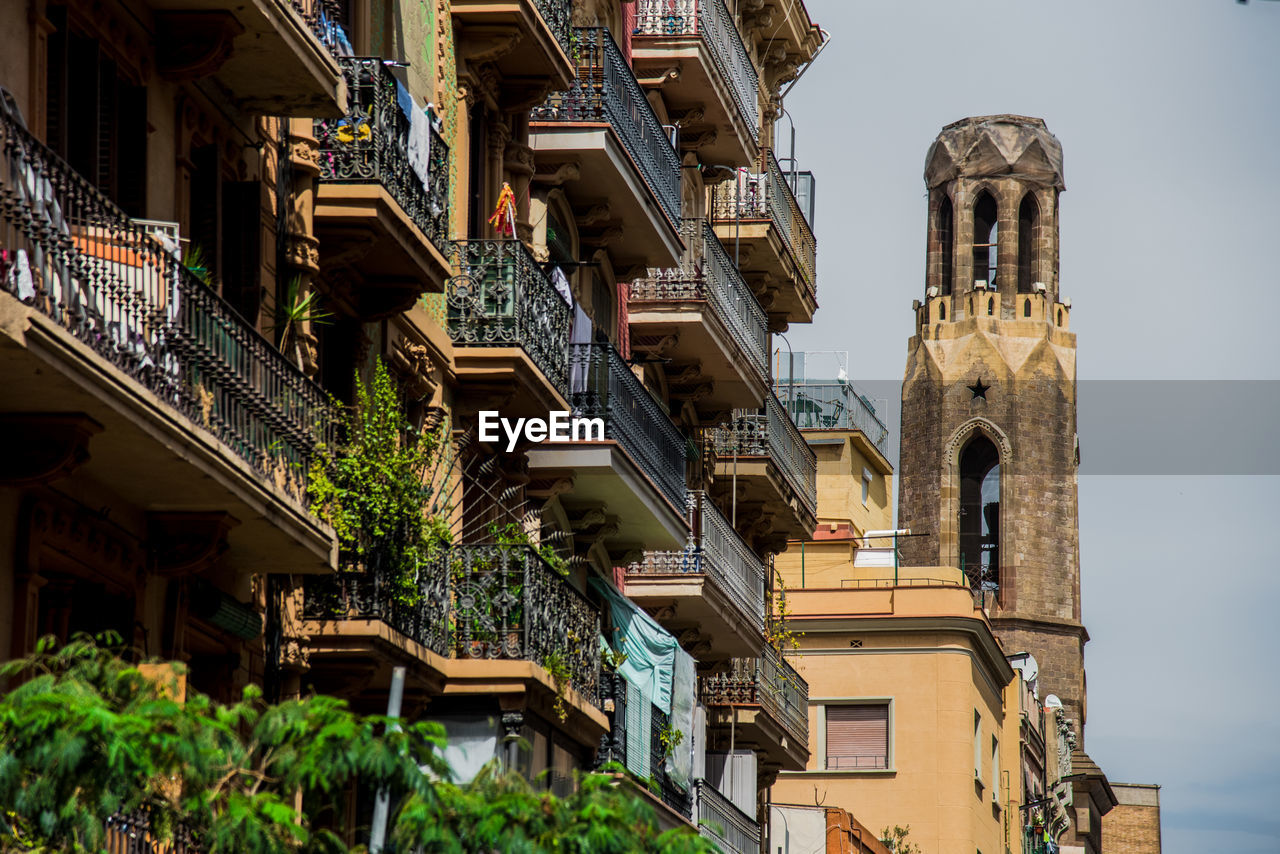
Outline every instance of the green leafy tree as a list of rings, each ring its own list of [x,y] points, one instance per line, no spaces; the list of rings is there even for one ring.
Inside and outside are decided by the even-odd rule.
[[[356,410],[342,421],[338,432],[345,438],[337,447],[321,446],[309,473],[308,494],[312,512],[333,525],[348,568],[379,572],[396,583],[399,597],[411,605],[419,594],[418,578],[437,549],[449,542],[449,529],[442,515],[448,512],[441,499],[443,429],[417,431],[407,422],[396,384],[381,360],[377,361],[372,385],[358,384]]]
[[[247,689],[242,702],[224,706],[195,691],[180,700],[176,686],[183,667],[169,663],[131,664],[85,637],[57,650],[48,638],[31,657],[0,666],[0,679],[14,679],[14,687],[0,698],[0,851],[93,852],[105,850],[107,820],[121,813],[146,812],[155,837],[167,841],[181,827],[193,834],[195,849],[209,854],[354,852],[334,826],[353,786],[397,793],[387,852],[559,852],[701,854],[717,850],[689,827],[660,833],[653,810],[613,774],[583,774],[578,792],[563,799],[538,790],[518,776],[490,768],[467,786],[454,785],[437,751],[444,739],[438,724],[406,722],[355,714],[341,701],[323,695],[265,705],[257,689]]]
[[[880,835],[880,842],[895,854],[922,854],[922,849],[908,840],[910,829],[909,824],[905,827],[895,825],[892,829],[884,827]]]

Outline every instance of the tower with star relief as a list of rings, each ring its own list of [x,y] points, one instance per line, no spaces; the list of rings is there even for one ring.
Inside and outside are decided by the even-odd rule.
[[[984,602],[1007,653],[1031,652],[1040,664],[1041,695],[1056,693],[1083,730],[1085,707],[1083,648],[1088,637],[1081,620],[1077,506],[1076,339],[1069,330],[1070,302],[1060,296],[1058,270],[1058,200],[1064,189],[1061,146],[1041,119],[1004,115],[963,119],[944,128],[929,150],[924,173],[929,196],[925,290],[915,306],[915,331],[910,340],[902,396],[902,452],[900,464],[900,525],[913,531],[902,547],[904,561],[910,565],[962,567],[976,595]]]

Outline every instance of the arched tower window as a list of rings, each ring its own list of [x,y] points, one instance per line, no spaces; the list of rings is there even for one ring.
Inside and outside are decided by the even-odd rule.
[[[990,297],[989,296],[987,306],[987,316],[993,316],[994,312],[994,298]]]
[[[983,280],[994,288],[997,284],[998,236],[998,209],[994,199],[985,189],[979,196],[974,208],[973,273],[973,280]]]
[[[1019,208],[1018,243],[1018,277],[1017,288],[1019,293],[1032,293],[1035,272],[1034,263],[1035,236],[1039,229],[1039,208],[1032,193],[1028,193],[1023,199]]]
[[[1031,318],[1031,304],[1029,299],[1025,299],[1023,307],[1023,316],[1027,318]]]
[[[960,563],[973,589],[999,589],[999,542],[1000,480],[999,452],[994,443],[984,435],[976,435],[962,450],[959,461],[960,475],[960,502],[958,523]]]
[[[952,294],[952,287],[954,263],[954,230],[953,223],[954,217],[952,204],[950,198],[945,195],[938,211],[937,230],[941,251],[941,270],[940,293],[944,295]]]
[[[939,320],[946,320],[946,303],[939,303]]]

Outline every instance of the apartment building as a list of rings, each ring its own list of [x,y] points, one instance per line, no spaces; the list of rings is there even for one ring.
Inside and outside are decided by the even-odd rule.
[[[186,661],[192,687],[224,699],[257,682],[273,697],[317,689],[381,712],[396,668],[405,668],[404,715],[444,722],[452,760],[466,770],[491,757],[563,790],[577,771],[615,759],[670,823],[697,822],[728,851],[758,851],[767,786],[808,762],[807,687],[772,643],[773,555],[817,526],[816,458],[773,389],[771,334],[812,319],[817,303],[812,176],[774,149],[782,93],[821,49],[824,37],[799,0],[429,0],[411,8],[380,0],[253,0],[244,4],[27,0],[0,7],[0,286],[0,422],[13,450],[0,465],[0,566],[0,659],[28,652],[40,635],[112,629],[145,653]],[[394,380],[410,427],[443,435],[424,491],[448,544],[424,559],[409,597],[311,507],[313,464],[350,446],[343,420],[382,366]],[[565,442],[493,440],[480,430],[481,413],[544,418],[554,410],[600,421],[604,434]],[[619,660],[641,631],[658,640],[660,658]],[[351,828],[371,804],[353,792]]]

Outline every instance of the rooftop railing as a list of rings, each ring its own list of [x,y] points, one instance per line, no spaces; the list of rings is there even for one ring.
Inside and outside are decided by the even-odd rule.
[[[699,35],[707,46],[717,69],[755,143],[759,143],[759,76],[751,61],[733,17],[722,0],[638,0],[636,12],[636,36],[653,36]]]
[[[223,442],[263,477],[299,494],[304,487],[302,477],[315,447],[334,423],[327,395],[179,259],[179,245],[166,233],[134,222],[100,191],[21,126],[13,116],[0,111],[0,288],[47,316],[109,362],[144,385],[162,401]]]
[[[687,443],[664,410],[636,377],[617,351],[608,343],[571,344],[570,355],[570,402],[575,416],[604,419],[605,437],[616,440],[677,511],[685,506]]]
[[[695,786],[696,817],[695,822],[703,836],[714,843],[726,854],[758,854],[760,847],[760,828],[756,821],[744,813],[707,781],[697,779]]]
[[[573,687],[593,704],[599,705],[600,652],[598,643],[601,621],[599,609],[543,559],[532,546],[487,543],[455,546],[440,551],[423,571],[417,585],[409,588],[368,571],[348,571],[329,576],[305,577],[303,615],[309,619],[363,618],[380,620],[398,632],[441,656],[458,658],[523,660],[567,669]]]
[[[682,551],[648,551],[641,560],[630,565],[626,571],[638,574],[704,574],[715,582],[737,607],[743,618],[760,632],[764,630],[764,569],[762,561],[748,547],[704,491],[689,492],[689,521],[693,532],[688,546]]]
[[[780,378],[775,380],[775,390],[797,426],[803,429],[859,429],[883,455],[888,453],[889,429],[878,416],[870,402],[860,395],[846,382],[819,382],[808,380],[800,380],[790,383]]]
[[[682,221],[682,235],[687,247],[681,266],[677,268],[650,271],[648,278],[635,281],[631,286],[630,299],[632,303],[657,302],[705,301],[727,329],[747,362],[762,380],[768,375],[768,342],[767,319],[753,294],[709,225],[703,219],[687,218]]]
[[[791,187],[772,150],[765,150],[762,157],[762,170],[756,173],[741,174],[734,180],[717,185],[713,190],[711,208],[713,220],[717,222],[731,222],[737,219],[768,219],[778,229],[784,243],[797,264],[808,292],[812,295],[816,293],[816,240]]]
[[[313,130],[319,145],[320,181],[337,184],[381,184],[409,218],[443,255],[449,253],[448,195],[449,149],[419,106],[399,86],[381,57],[338,57],[348,88],[348,114],[340,119],[316,119]]]
[[[521,347],[562,396],[568,393],[569,339],[572,320],[570,308],[522,242],[515,240],[468,240],[455,243],[457,273],[447,284],[447,312],[450,335],[456,346],[495,347]]]
[[[759,658],[732,659],[728,672],[701,677],[700,692],[703,703],[709,706],[726,705],[757,705],[782,726],[792,743],[803,746],[808,744],[808,685],[773,647],[767,647]]]
[[[782,405],[773,394],[766,396],[764,411],[735,410],[732,421],[708,431],[716,454],[727,457],[766,457],[774,461],[786,481],[804,503],[810,513],[815,514],[817,509],[816,458]]]
[[[572,56],[578,75],[570,89],[551,94],[542,105],[532,110],[531,119],[536,122],[581,123],[606,123],[611,126],[673,227],[678,226],[680,215],[680,160],[666,132],[653,111],[630,67],[606,28],[575,28]]]

